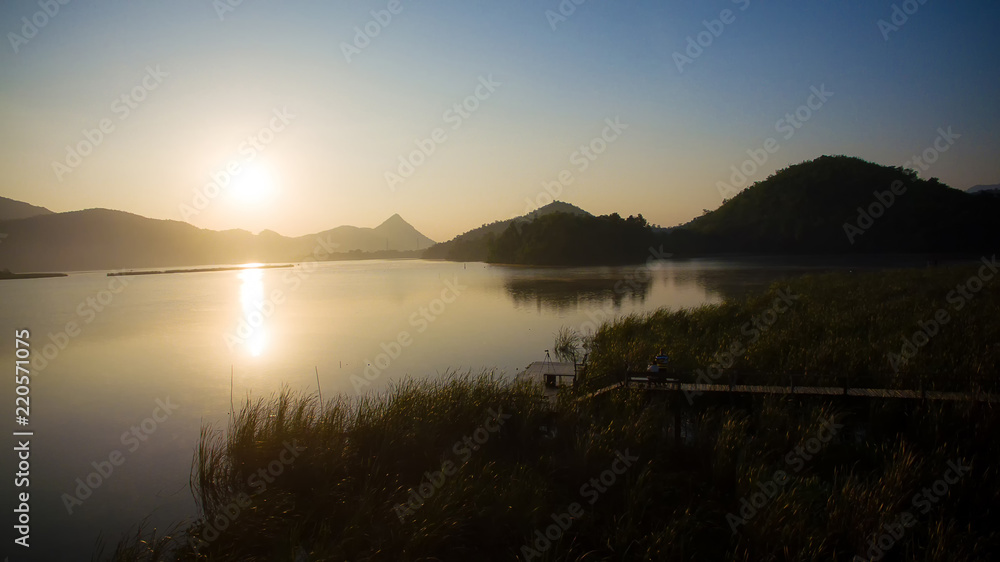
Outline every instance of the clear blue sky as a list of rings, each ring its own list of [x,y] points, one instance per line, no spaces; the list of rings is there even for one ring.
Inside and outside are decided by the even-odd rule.
[[[560,1],[401,1],[387,25],[368,24],[389,1],[342,2],[246,0],[220,17],[212,0],[132,1],[71,0],[50,18],[37,1],[9,1],[0,6],[0,115],[6,132],[0,140],[0,194],[62,211],[103,206],[218,229],[241,228],[301,235],[345,223],[372,227],[396,212],[434,239],[445,239],[483,223],[521,214],[564,169],[572,180],[558,197],[596,213],[642,214],[659,225],[679,224],[722,202],[717,185],[770,137],[781,147],[748,178],[754,182],[785,166],[825,154],[847,154],[898,166],[932,146],[941,126],[962,136],[925,173],[957,188],[1000,181],[999,98],[1000,6],[991,2],[894,2],[914,11],[897,30],[881,31],[878,20],[892,21],[893,2],[633,1],[587,0],[553,29],[546,11],[559,12]],[[775,129],[777,122],[807,102],[812,86],[834,92],[788,140]],[[727,8],[735,18],[680,72],[674,57]],[[233,161],[241,165],[228,186],[198,209],[196,195]],[[401,182],[389,180],[420,139],[434,150]],[[84,130],[98,129],[103,119],[111,131],[79,162],[67,155],[67,146],[88,148]],[[343,49],[366,24],[379,33],[347,60]],[[573,153],[603,135],[617,138],[592,160]],[[241,143],[271,124],[282,128],[265,133],[263,148],[250,158]],[[447,111],[478,91],[481,97],[464,117]],[[618,134],[605,129],[616,117],[629,127]],[[44,23],[31,38],[22,18]],[[139,86],[143,101],[120,101]],[[271,119],[285,108],[285,121]]]

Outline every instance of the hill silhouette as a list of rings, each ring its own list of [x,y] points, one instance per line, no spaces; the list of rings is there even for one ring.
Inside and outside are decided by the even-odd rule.
[[[490,241],[487,261],[494,263],[534,265],[610,265],[642,262],[647,258],[649,246],[655,242],[656,235],[641,215],[622,219],[617,213],[605,216],[594,216],[557,212],[548,214],[522,224],[511,224],[501,235]]]
[[[300,261],[312,257],[317,249],[332,254],[355,252],[414,251],[429,247],[433,242],[396,215],[374,228],[343,226],[306,236],[286,237],[272,231],[264,231],[257,235],[244,230],[217,231],[198,228],[185,222],[153,219],[126,212],[106,209],[89,209],[75,212],[42,214],[20,219],[0,221],[0,232],[7,234],[0,245],[0,267],[16,271],[68,271],[190,266],[258,262]]]
[[[556,213],[562,213],[570,215],[593,217],[590,213],[571,204],[559,201],[554,201],[534,211],[514,218],[496,221],[468,231],[446,242],[436,244],[425,251],[423,257],[427,259],[441,259],[453,261],[486,261],[489,253],[490,244],[512,225],[523,225],[539,218]]]
[[[977,185],[970,188],[965,191],[968,193],[993,192],[1000,193],[1000,184],[994,184],[990,185]]]
[[[49,214],[53,212],[46,208],[33,205],[4,197],[0,197],[0,221],[12,220]]]
[[[663,239],[670,250],[685,254],[726,253],[973,253],[995,250],[1000,240],[1000,230],[996,222],[1000,199],[988,193],[971,194],[951,188],[935,179],[920,179],[914,170],[885,166],[848,156],[825,156],[783,169],[742,191],[717,209],[667,233]]]

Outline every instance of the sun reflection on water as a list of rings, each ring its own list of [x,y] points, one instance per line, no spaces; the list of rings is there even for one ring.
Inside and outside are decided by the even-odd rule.
[[[240,301],[242,312],[242,318],[239,324],[238,335],[252,357],[259,357],[266,349],[268,340],[265,322],[266,318],[262,311],[264,306],[265,295],[263,279],[263,271],[259,269],[246,269],[237,276],[242,282],[240,289]]]

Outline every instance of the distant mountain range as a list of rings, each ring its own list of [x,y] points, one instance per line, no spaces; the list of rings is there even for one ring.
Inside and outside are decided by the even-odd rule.
[[[256,235],[244,230],[216,231],[198,228],[185,222],[153,219],[117,210],[94,209],[60,213],[4,198],[0,204],[0,268],[18,272],[69,271],[189,266],[257,262],[294,262],[309,258],[317,248],[332,253],[395,251],[420,251],[435,244],[396,214],[375,228],[343,226],[307,236],[286,237],[269,230]]]
[[[351,252],[408,252],[430,259],[543,264],[614,263],[643,259],[651,244],[678,255],[735,254],[994,253],[1000,245],[1000,185],[974,187],[965,192],[948,187],[934,178],[922,179],[912,170],[881,165],[849,156],[825,156],[781,170],[728,199],[717,209],[680,226],[667,229],[651,228],[641,216],[624,219],[615,214],[599,218],[566,202],[554,202],[528,214],[484,225],[437,245],[396,214],[374,229],[343,226],[308,236],[289,238],[267,230],[256,235],[243,230],[211,231],[178,221],[157,220],[119,211],[96,209],[61,213],[0,197],[0,268],[20,272],[71,271],[307,260],[317,250],[345,255]]]
[[[977,185],[970,188],[965,191],[968,193],[992,192],[996,192],[1000,193],[1000,184],[994,184],[992,185]]]

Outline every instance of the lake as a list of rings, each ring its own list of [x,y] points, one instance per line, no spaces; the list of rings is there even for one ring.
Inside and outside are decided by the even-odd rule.
[[[31,554],[38,559],[74,551],[87,560],[101,531],[113,546],[122,531],[144,519],[160,527],[197,514],[187,481],[202,425],[225,427],[232,396],[237,408],[246,396],[265,397],[284,387],[307,393],[317,392],[317,372],[324,397],[380,390],[402,377],[433,378],[448,372],[497,370],[511,377],[531,362],[543,359],[561,326],[585,332],[607,317],[662,308],[694,307],[763,288],[780,278],[831,269],[886,267],[886,262],[876,258],[865,264],[817,260],[665,261],[646,266],[587,268],[534,268],[422,261],[356,261],[299,264],[296,268],[114,277],[102,272],[74,273],[65,278],[0,281],[4,364],[13,367],[15,330],[29,329],[32,356],[30,425],[31,437]],[[16,473],[14,454],[3,457],[4,474]],[[14,384],[6,383],[3,391],[13,416]],[[923,260],[899,258],[890,265],[924,265]],[[10,479],[4,492],[13,500]]]

